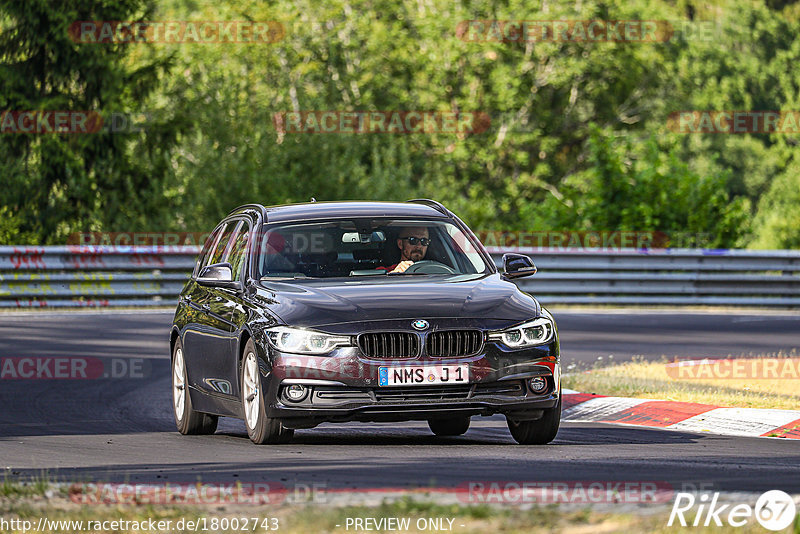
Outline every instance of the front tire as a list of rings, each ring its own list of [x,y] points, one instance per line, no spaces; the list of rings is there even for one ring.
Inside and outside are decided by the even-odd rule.
[[[213,434],[216,430],[218,422],[217,416],[195,411],[192,407],[191,398],[189,394],[186,367],[181,340],[177,339],[173,350],[172,367],[173,413],[178,431],[184,435],[202,435]]]
[[[245,346],[241,372],[241,381],[242,403],[248,435],[254,444],[271,444],[288,443],[292,438],[294,431],[283,426],[279,420],[266,417],[265,402],[257,357],[253,341],[249,339]]]
[[[451,419],[434,419],[428,420],[428,425],[433,433],[438,436],[457,436],[466,433],[470,425],[470,417],[458,417]]]
[[[544,410],[544,415],[539,420],[525,421],[516,421],[507,418],[507,423],[512,436],[519,444],[529,445],[536,444],[540,445],[549,443],[555,438],[559,428],[562,408],[561,398],[560,396],[557,405],[553,408]]]

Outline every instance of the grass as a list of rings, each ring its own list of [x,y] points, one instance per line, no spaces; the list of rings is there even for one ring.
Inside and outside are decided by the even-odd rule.
[[[8,474],[4,472],[2,484],[0,484],[0,498],[8,498],[43,497],[54,487],[46,471],[41,474],[26,482],[9,479]]]
[[[800,410],[800,378],[729,378],[730,366],[711,365],[699,366],[679,376],[677,367],[667,365],[671,362],[664,358],[659,361],[646,361],[640,357],[630,361],[603,365],[602,359],[589,369],[577,367],[566,369],[562,381],[563,387],[587,393],[626,397],[643,398],[700,403],[728,407]],[[780,353],[776,356],[761,355],[752,358],[761,362],[743,362],[761,367],[766,359],[776,359],[798,361],[798,355],[794,351],[788,354]],[[780,362],[782,370],[788,362]]]

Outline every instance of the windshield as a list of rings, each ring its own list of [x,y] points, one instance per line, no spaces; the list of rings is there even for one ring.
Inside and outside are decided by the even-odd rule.
[[[360,220],[336,219],[338,220],[265,225],[256,249],[258,270],[260,278],[319,278],[373,276],[476,274],[489,273],[490,269],[467,236],[453,223],[436,220],[402,219],[382,219]],[[399,262],[411,260],[414,264],[403,273],[390,273]]]

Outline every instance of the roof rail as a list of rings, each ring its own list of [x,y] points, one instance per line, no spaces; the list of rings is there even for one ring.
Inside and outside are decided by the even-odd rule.
[[[412,199],[407,201],[408,202],[418,203],[426,205],[432,207],[438,211],[450,217],[451,213],[439,202],[434,200],[428,199]]]
[[[266,222],[267,216],[266,208],[263,205],[255,203],[248,204],[242,205],[234,209],[228,214],[229,216],[239,211],[246,209],[253,209],[258,211],[262,216],[264,222]]]

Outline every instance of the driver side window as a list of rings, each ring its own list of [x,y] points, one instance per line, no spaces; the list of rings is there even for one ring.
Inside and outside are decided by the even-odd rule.
[[[233,221],[224,224],[219,227],[210,235],[198,260],[193,276],[198,276],[204,267],[221,262],[224,253],[229,244],[232,232],[239,221]]]
[[[239,221],[230,221],[222,228],[219,240],[215,247],[209,256],[208,260],[203,266],[225,262],[223,261],[230,246],[232,234],[233,234]]]
[[[250,230],[249,225],[245,222],[241,222],[231,242],[230,250],[225,261],[231,264],[234,282],[242,279],[242,273],[246,258],[250,234]]]
[[[203,267],[204,267],[210,263],[208,261],[216,247],[225,228],[225,225],[219,227],[209,235],[199,256],[193,273],[193,277],[198,276]]]

